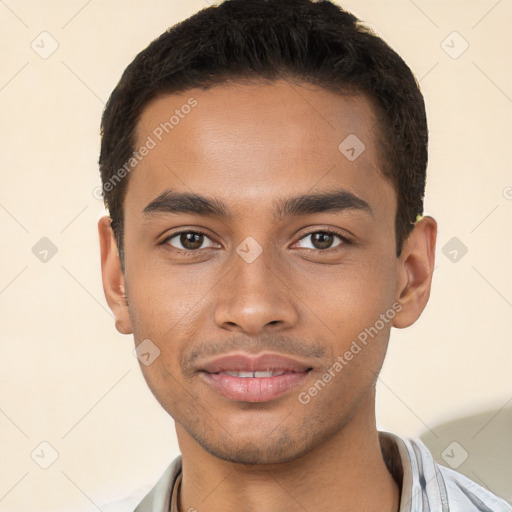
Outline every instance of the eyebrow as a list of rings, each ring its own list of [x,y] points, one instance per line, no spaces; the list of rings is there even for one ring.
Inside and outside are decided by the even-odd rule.
[[[273,216],[278,219],[288,216],[310,215],[320,213],[334,213],[346,210],[358,210],[373,215],[373,210],[365,200],[344,189],[337,190],[280,199],[274,203]],[[206,197],[195,193],[182,193],[171,190],[167,190],[150,202],[143,210],[144,216],[150,217],[156,214],[174,214],[187,213],[210,217],[217,217],[225,219],[231,216],[228,208],[220,199]]]

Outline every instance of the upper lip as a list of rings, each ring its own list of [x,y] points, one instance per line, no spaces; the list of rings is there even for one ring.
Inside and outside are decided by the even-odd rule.
[[[246,355],[240,354],[229,354],[208,361],[201,366],[201,370],[210,373],[216,373],[224,371],[229,371],[233,372],[242,371],[252,372],[267,371],[277,371],[304,372],[312,368],[308,365],[292,358],[280,354],[268,353],[257,355]]]

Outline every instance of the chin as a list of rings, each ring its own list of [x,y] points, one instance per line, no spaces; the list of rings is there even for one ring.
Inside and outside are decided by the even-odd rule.
[[[314,447],[307,444],[304,439],[293,439],[286,433],[281,432],[279,437],[270,438],[268,435],[263,438],[250,440],[244,439],[240,439],[236,440],[225,436],[221,442],[215,443],[213,439],[206,440],[193,434],[194,439],[209,453],[215,457],[229,462],[246,465],[261,465],[280,464],[292,461],[297,459],[309,452]],[[227,445],[225,441],[231,441]]]

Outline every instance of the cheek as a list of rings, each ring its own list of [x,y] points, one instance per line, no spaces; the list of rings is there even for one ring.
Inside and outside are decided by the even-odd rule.
[[[387,263],[375,261],[367,265],[359,265],[357,271],[343,273],[337,282],[331,285],[331,289],[338,290],[329,297],[322,297],[323,309],[320,313],[325,325],[322,332],[329,332],[331,360],[326,367],[321,370],[317,378],[329,382],[330,391],[326,394],[339,397],[340,405],[363,395],[374,382],[385,357],[392,321],[400,305],[394,304],[394,291],[393,280],[389,278],[391,260]]]
[[[326,333],[330,332],[337,339],[344,339],[356,337],[364,329],[371,326],[393,305],[395,290],[395,279],[394,274],[396,266],[391,258],[387,260],[381,257],[349,262],[338,267],[335,272],[307,276],[308,287],[304,287],[301,295],[318,318],[318,324],[323,326]]]
[[[400,306],[394,305],[394,289],[388,276],[390,269],[374,263],[367,266],[360,266],[358,271],[347,272],[336,282],[331,281],[332,295],[316,293],[316,304],[323,307],[317,310],[322,321],[318,336],[324,344],[329,344],[329,360],[324,367],[317,370],[312,387],[305,390],[304,401],[309,400],[324,411],[327,416],[337,418],[351,410],[355,403],[362,399],[374,384],[385,357],[392,320]],[[331,407],[334,399],[337,408]]]
[[[199,332],[207,321],[204,317],[208,312],[207,301],[213,291],[207,292],[212,287],[202,283],[207,283],[207,279],[198,280],[186,270],[171,272],[170,268],[145,270],[144,266],[137,265],[131,269],[127,268],[127,280],[130,284],[129,291],[130,315],[133,334],[137,344],[148,339],[157,346],[158,357],[146,367],[141,360],[140,367],[147,384],[159,402],[169,411],[183,407],[183,399],[178,404],[176,397],[183,397],[183,378],[179,362],[193,340],[199,339]],[[193,390],[187,387],[189,396]]]
[[[197,324],[198,316],[205,307],[206,301],[211,300],[211,295],[215,290],[211,290],[212,286],[218,279],[218,271],[211,267],[208,271],[193,265],[171,266],[163,258],[151,260],[140,258],[141,263],[130,266],[127,261],[126,271],[129,288],[130,309],[135,321],[134,334],[138,333],[143,338],[157,339],[164,341],[171,340],[185,329],[188,333],[190,328]]]

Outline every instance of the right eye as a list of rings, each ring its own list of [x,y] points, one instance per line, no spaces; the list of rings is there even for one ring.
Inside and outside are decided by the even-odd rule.
[[[208,237],[205,233],[198,231],[194,231],[183,231],[175,233],[169,236],[160,243],[163,245],[167,244],[174,248],[181,253],[192,253],[204,249],[203,244]],[[213,247],[213,244],[209,247]]]

